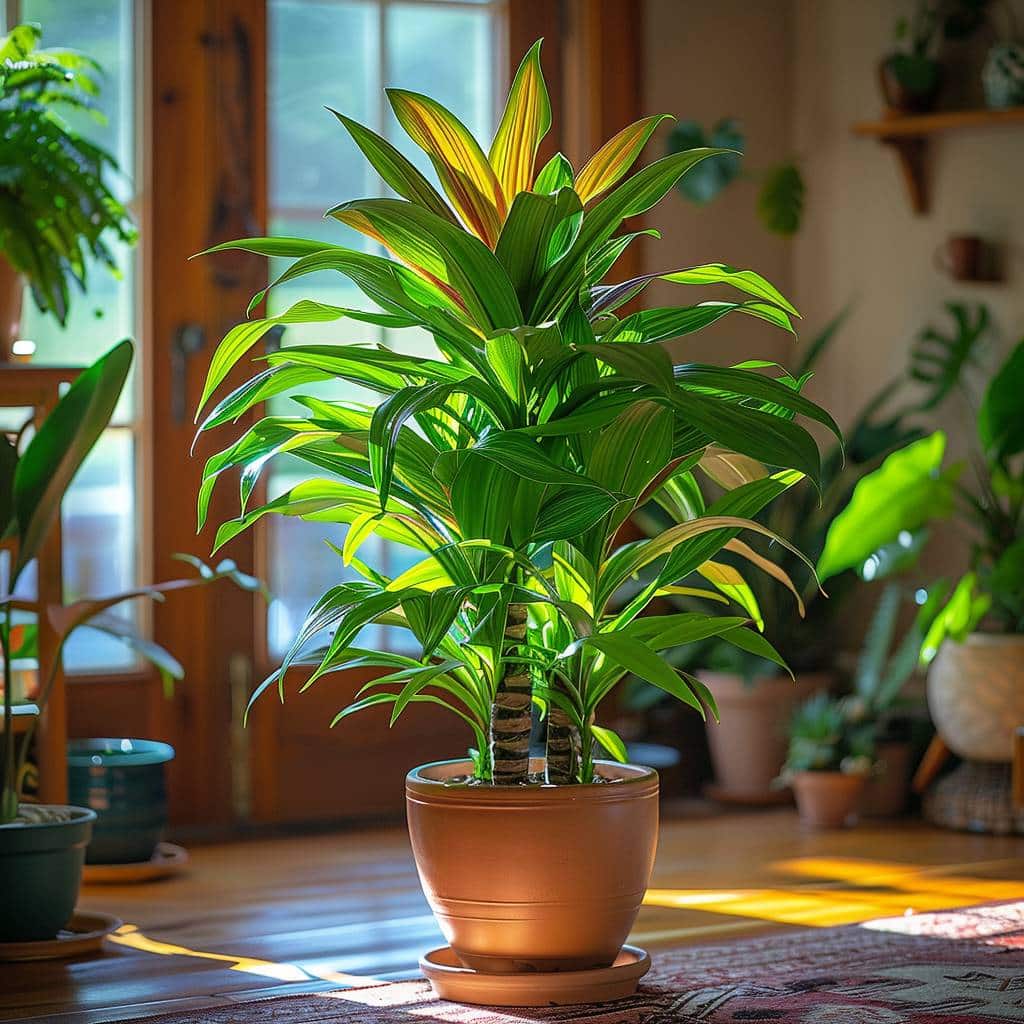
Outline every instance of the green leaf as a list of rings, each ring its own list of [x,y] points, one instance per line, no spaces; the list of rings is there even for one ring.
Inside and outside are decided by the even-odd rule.
[[[684,197],[699,205],[705,205],[711,201],[739,175],[743,148],[746,143],[739,124],[734,118],[722,118],[713,127],[707,137],[697,121],[680,121],[673,129],[668,139],[668,152],[679,152],[707,146],[734,151],[725,153],[703,163],[679,182],[677,187]]]
[[[877,470],[862,477],[855,487],[849,503],[831,523],[818,564],[818,574],[823,581],[849,568],[862,566],[876,550],[898,538],[902,531],[908,534],[933,520],[948,515],[953,504],[950,478],[939,474],[947,440],[941,430],[891,454]]]
[[[435,100],[418,93],[397,89],[387,89],[387,95],[398,121],[409,136],[430,158],[443,188],[456,211],[470,230],[488,246],[493,248],[497,240],[506,204],[500,183],[476,140],[458,118]]]
[[[17,557],[9,584],[10,590],[27,564],[34,559],[58,514],[63,497],[81,465],[108,424],[115,409],[130,369],[133,355],[132,343],[125,339],[78,376],[36,432],[18,463],[14,475],[13,497],[14,515],[18,533]]]
[[[525,55],[513,80],[502,117],[495,134],[488,157],[507,202],[512,202],[517,195],[531,188],[533,183],[535,158],[539,145],[551,126],[551,107],[540,63],[541,40],[538,40]]]
[[[947,335],[930,326],[921,331],[911,350],[909,375],[926,387],[926,395],[918,408],[925,410],[935,409],[962,380],[964,372],[977,361],[978,346],[988,329],[990,318],[988,308],[980,303],[973,307],[963,303],[949,302],[945,307],[954,321],[954,330]]]
[[[692,285],[711,285],[724,284],[777,306],[793,316],[799,317],[798,311],[777,289],[761,276],[750,270],[742,270],[720,263],[713,263],[656,276],[661,279],[673,283]]]
[[[550,195],[564,188],[572,188],[574,181],[574,173],[571,162],[560,152],[553,155],[538,174],[533,186],[533,192],[544,195]]]
[[[580,234],[566,255],[547,274],[530,313],[530,322],[540,322],[552,318],[573,298],[584,280],[588,258],[597,246],[608,240],[625,218],[641,214],[653,207],[684,174],[703,160],[723,151],[713,149],[701,149],[666,157],[644,168],[629,178],[596,204],[585,217]]]
[[[645,644],[620,633],[600,633],[584,638],[584,645],[601,652],[622,668],[634,674],[692,707],[706,718],[703,706],[686,683],[663,659]]]
[[[431,283],[448,288],[450,297],[465,309],[474,324],[485,330],[517,327],[523,322],[518,299],[506,273],[494,254],[477,238],[426,209],[398,200],[384,198],[357,200],[338,205],[327,214],[380,242],[404,262],[421,271]]]
[[[773,168],[767,172],[758,197],[758,214],[764,225],[770,232],[787,237],[794,235],[799,229],[802,218],[805,192],[804,181],[797,164],[786,163]]]
[[[404,199],[423,207],[440,217],[455,223],[455,219],[451,210],[430,183],[412,163],[388,141],[367,127],[328,107],[344,126],[354,141],[385,183]]]
[[[656,127],[665,119],[670,119],[672,115],[665,114],[646,117],[622,129],[602,146],[587,162],[576,176],[573,187],[584,204],[611,187],[622,178],[636,161]]]
[[[628,752],[625,744],[614,730],[592,724],[591,733],[598,742],[612,758],[622,763],[628,763]]]
[[[978,416],[978,429],[980,440],[987,453],[996,460],[1001,461],[1024,451],[1024,341],[1020,341],[987,386]]]

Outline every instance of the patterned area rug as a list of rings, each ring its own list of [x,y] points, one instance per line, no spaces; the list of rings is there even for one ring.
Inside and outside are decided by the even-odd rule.
[[[463,1006],[437,1000],[424,982],[406,982],[276,999],[150,1018],[163,1024],[300,1024],[314,1021],[353,1024],[528,1024],[532,1022],[563,1022],[575,1024],[672,1024],[781,1021],[805,1024],[967,1024],[971,1022],[1024,1022],[1024,905],[1024,901],[872,921],[860,925],[790,932],[716,946],[692,946],[653,954],[654,967],[636,996],[615,1003],[544,1009],[497,1009]]]

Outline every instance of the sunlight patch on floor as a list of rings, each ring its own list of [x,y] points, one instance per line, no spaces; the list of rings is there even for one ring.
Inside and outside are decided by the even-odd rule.
[[[192,949],[188,947],[160,941],[147,936],[136,925],[124,924],[109,937],[109,941],[125,947],[152,954],[167,956],[183,956],[223,962],[229,969],[285,982],[296,982],[320,980],[354,987],[377,984],[375,979],[319,968],[306,968],[290,963],[282,963],[247,957]]]
[[[771,868],[781,873],[817,880],[820,886],[802,884],[788,888],[762,888],[726,891],[675,889],[649,889],[645,897],[644,906],[695,910],[785,924],[822,927],[863,922],[872,918],[966,906],[976,903],[1020,898],[1021,882],[993,880],[955,873],[967,865],[919,867],[896,862],[856,858],[797,858],[773,863]],[[984,866],[1002,866],[1019,862],[999,861]]]

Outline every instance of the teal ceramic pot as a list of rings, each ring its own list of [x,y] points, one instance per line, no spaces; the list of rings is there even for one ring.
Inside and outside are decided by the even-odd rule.
[[[96,817],[93,811],[80,807],[56,808],[70,813],[70,821],[0,824],[0,942],[21,942],[53,939],[70,919],[77,901],[85,852]]]
[[[116,864],[144,862],[150,860],[165,828],[167,816],[165,766],[174,756],[174,749],[169,744],[148,740],[113,738],[72,740],[68,747],[69,799],[96,812],[97,820],[86,856],[86,863]]]

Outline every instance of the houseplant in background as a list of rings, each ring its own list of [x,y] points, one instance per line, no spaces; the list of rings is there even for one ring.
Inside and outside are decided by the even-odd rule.
[[[965,40],[985,23],[989,0],[914,0],[911,17],[900,16],[895,25],[895,50],[882,59],[879,65],[879,80],[883,97],[890,111],[895,114],[914,114],[925,113],[933,109],[943,83],[943,67],[938,50],[942,41]]]
[[[15,591],[37,555],[59,511],[64,493],[111,417],[132,363],[132,345],[124,340],[79,375],[22,450],[4,435],[0,440],[0,518],[5,519],[4,546],[9,558],[5,592],[0,602],[0,651],[3,657],[3,703],[4,725],[0,774],[0,942],[51,940],[70,918],[77,896],[84,854],[97,816],[89,807],[58,807],[22,802],[35,723],[19,737],[12,728],[13,706],[12,666],[15,658],[32,651],[36,629],[35,605]],[[60,649],[75,630],[85,624],[119,638],[171,677],[181,673],[172,657],[108,611],[133,596],[160,599],[163,594],[228,576],[247,588],[258,585],[225,561],[215,571],[192,559],[200,572],[194,578],[171,581],[129,592],[47,608],[46,615],[58,641],[58,656],[32,698],[42,714],[57,680]]]
[[[63,116],[69,112],[87,111],[97,118],[103,117],[94,105],[100,88],[94,76],[99,67],[85,55],[66,50],[38,50],[41,34],[38,25],[19,25],[0,40],[0,360],[10,359],[12,343],[18,338],[24,284],[29,285],[38,308],[65,324],[70,306],[72,281],[84,290],[91,261],[117,274],[117,268],[109,241],[133,244],[137,235],[128,212],[106,182],[117,169],[115,158],[77,133]]]
[[[788,238],[798,231],[802,220],[806,187],[797,160],[788,160],[759,171],[747,172],[741,176],[760,180],[756,212],[767,230]],[[705,161],[677,183],[678,191],[691,202],[701,206],[708,204],[726,187],[741,175],[739,154],[727,153]],[[668,153],[679,152],[703,146],[742,150],[745,141],[740,124],[735,118],[727,117],[716,122],[707,134],[697,121],[679,121],[668,138]]]
[[[814,581],[791,552],[760,546],[756,537],[751,542],[762,558],[771,558],[789,577],[808,580],[795,597],[762,573],[742,577],[739,553],[723,550],[712,583],[755,619],[770,623],[772,641],[795,674],[795,683],[772,662],[711,639],[685,652],[683,666],[696,671],[714,693],[723,712],[721,722],[708,724],[707,732],[716,782],[710,791],[717,799],[745,803],[764,803],[788,798],[773,784],[786,757],[786,727],[798,703],[837,682],[835,626],[857,582],[851,571],[830,580],[827,601],[817,594]],[[823,458],[821,497],[806,488],[792,488],[765,508],[758,518],[766,527],[792,540],[796,548],[816,559],[821,555],[832,518],[848,501],[859,478],[876,469],[886,454],[921,436],[916,417],[938,401],[949,375],[958,369],[953,360],[968,357],[988,318],[961,306],[954,309],[956,329],[948,338],[933,331],[915,343],[916,357],[907,376],[893,380],[868,401],[848,431],[844,452],[837,444]],[[814,338],[793,371],[793,383],[802,387],[842,330],[850,311],[844,308]],[[650,509],[637,519],[654,535],[675,520],[671,508],[656,513]],[[632,704],[643,706],[660,697],[648,687],[636,687],[629,693]],[[944,360],[945,373],[936,373],[936,349]],[[915,394],[903,397],[909,383],[915,383]],[[682,596],[674,600],[684,605],[690,600]]]
[[[701,149],[675,154],[626,177],[660,118],[647,118],[621,131],[577,171],[559,154],[536,173],[535,153],[552,120],[536,45],[522,62],[488,155],[452,113],[427,97],[395,89],[388,94],[400,124],[433,163],[444,197],[391,144],[341,114],[339,119],[398,198],[345,202],[330,215],[383,245],[394,258],[295,238],[249,239],[218,246],[295,259],[276,284],[320,270],[339,271],[355,283],[379,311],[344,310],[306,299],[280,315],[233,328],[214,354],[202,402],[204,408],[233,365],[276,323],[353,320],[429,331],[439,359],[359,345],[294,345],[266,355],[267,368],[218,402],[202,421],[201,431],[227,424],[267,396],[331,378],[365,385],[385,396],[375,407],[296,394],[303,416],[265,418],[207,463],[199,499],[200,522],[219,476],[242,468],[241,515],[218,528],[220,545],[269,513],[349,525],[338,559],[362,577],[333,587],[317,602],[282,664],[254,693],[283,688],[290,665],[311,666],[305,686],[355,665],[384,671],[335,720],[375,707],[390,708],[393,720],[418,701],[443,705],[466,721],[475,742],[468,760],[415,768],[407,785],[411,840],[425,891],[453,951],[432,953],[424,968],[443,992],[453,973],[438,957],[494,975],[484,996],[508,998],[509,986],[526,985],[518,998],[562,1001],[628,992],[641,972],[634,953],[610,969],[636,913],[653,861],[657,824],[657,777],[648,769],[594,759],[595,741],[615,758],[625,753],[620,739],[596,721],[599,704],[630,669],[702,713],[715,702],[700,680],[667,664],[662,653],[713,634],[779,662],[780,658],[743,615],[639,616],[658,593],[675,590],[741,530],[770,533],[749,517],[806,475],[818,480],[819,451],[795,413],[836,428],[830,417],[786,381],[743,367],[674,364],[657,342],[689,333],[729,314],[754,316],[789,330],[792,306],[756,273],[713,264],[606,284],[616,259],[637,234],[622,231],[623,219],[649,210],[690,169],[720,150]],[[616,545],[617,530],[635,508],[664,491],[682,503],[695,485],[692,473],[712,444],[773,468],[656,538]],[[621,307],[657,278],[680,285],[731,284],[740,299],[620,314]],[[323,474],[254,509],[247,504],[263,466],[284,452]],[[393,580],[359,558],[360,544],[373,533],[419,552],[422,560]],[[356,635],[370,621],[407,628],[423,648],[419,658],[359,647]],[[544,985],[554,968],[601,968],[610,988],[556,994]],[[530,759],[531,705],[544,713],[546,757]],[[585,876],[559,853],[570,846],[589,850]]]
[[[858,704],[854,700],[837,698],[821,691],[796,710],[789,728],[789,747],[782,777],[795,791],[801,823],[815,828],[838,828],[854,823],[857,804],[872,766],[872,748],[871,727],[861,722]]]

